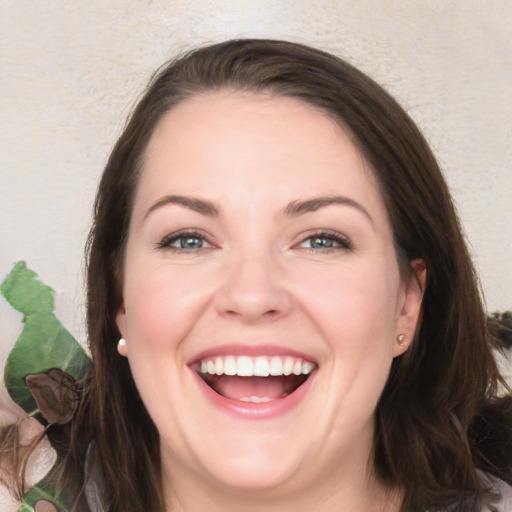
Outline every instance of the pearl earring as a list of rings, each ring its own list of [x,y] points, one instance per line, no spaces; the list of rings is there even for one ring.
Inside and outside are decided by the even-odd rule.
[[[117,346],[117,350],[120,355],[124,357],[126,356],[126,352],[125,354],[126,349],[125,348],[126,344],[126,340],[123,338],[121,338],[118,342]]]
[[[397,337],[397,341],[402,347],[406,342],[406,336],[403,334],[399,334]]]

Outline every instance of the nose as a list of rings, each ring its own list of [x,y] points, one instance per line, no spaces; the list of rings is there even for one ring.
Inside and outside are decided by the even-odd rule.
[[[215,301],[217,310],[221,315],[236,318],[241,322],[249,324],[275,320],[288,314],[292,307],[292,296],[282,282],[282,272],[268,255],[247,257],[242,257],[231,263],[226,273],[226,277],[216,295]]]

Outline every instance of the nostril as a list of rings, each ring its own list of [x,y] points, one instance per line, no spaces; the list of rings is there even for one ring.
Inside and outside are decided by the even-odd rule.
[[[243,322],[252,323],[262,321],[272,321],[276,320],[290,312],[292,308],[293,301],[287,290],[281,287],[271,285],[263,279],[258,279],[256,284],[254,281],[230,282],[225,283],[217,292],[215,296],[215,305],[216,311],[227,318],[235,319],[236,318]]]
[[[279,314],[278,310],[269,310],[267,311],[262,313],[261,316],[275,316]],[[229,315],[234,316],[238,316],[241,314],[237,312],[238,311],[231,309],[233,310],[228,310],[225,312]]]

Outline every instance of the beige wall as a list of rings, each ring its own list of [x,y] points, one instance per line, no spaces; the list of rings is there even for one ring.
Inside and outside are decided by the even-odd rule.
[[[365,0],[125,0],[0,0],[0,256],[0,279],[9,272],[13,263],[24,258],[56,292],[57,314],[71,332],[83,341],[82,250],[90,219],[91,204],[98,176],[133,102],[153,70],[172,54],[197,44],[240,36],[285,38],[312,44],[344,56],[371,74],[399,98],[426,133],[444,169],[456,199],[481,275],[489,309],[512,309],[512,144],[512,2],[508,0],[413,0],[409,1]],[[19,315],[0,299],[0,364],[21,330]]]
[[[0,207],[0,276],[6,275],[15,261],[23,259],[57,290],[58,315],[75,335],[83,340],[82,250],[90,219],[91,203],[99,174],[135,98],[156,66],[178,51],[198,44],[238,36],[287,38],[317,45],[346,57],[371,74],[400,99],[426,133],[446,173],[456,199],[481,276],[489,310],[512,308],[512,226],[512,31],[512,1],[494,0],[490,10],[484,0],[427,0],[403,1],[367,0],[222,0],[134,0],[128,1],[0,0]],[[0,350],[7,350],[19,331],[19,317],[1,300],[0,305]]]

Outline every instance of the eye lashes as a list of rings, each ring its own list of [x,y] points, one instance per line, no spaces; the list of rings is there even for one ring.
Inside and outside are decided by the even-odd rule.
[[[180,239],[190,238],[194,238],[199,240],[202,242],[210,243],[204,233],[198,231],[192,230],[185,230],[170,234],[165,237],[157,244],[156,249],[168,249],[180,252],[183,251],[190,252],[190,251],[203,249],[204,247],[193,248],[177,247],[170,245]]]
[[[210,246],[214,245],[205,233],[197,230],[184,230],[169,234],[156,244],[156,249],[167,249],[178,252],[191,252],[209,248],[204,246],[205,243]],[[324,239],[333,242],[334,246],[302,247],[302,249],[309,250],[315,252],[321,251],[326,252],[340,250],[348,250],[352,249],[352,243],[349,238],[335,231],[322,230],[322,231],[308,233],[294,246],[300,246],[308,241],[316,239]],[[178,247],[171,245],[181,239],[196,239],[201,242],[201,247]]]
[[[305,248],[314,251],[321,251],[348,250],[352,249],[352,243],[349,238],[337,232],[329,231],[320,231],[311,233],[300,242],[301,244],[309,240],[316,239],[325,239],[330,240],[334,242],[340,246],[338,247],[329,247],[309,248]]]

